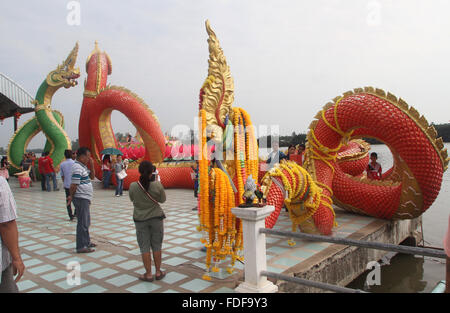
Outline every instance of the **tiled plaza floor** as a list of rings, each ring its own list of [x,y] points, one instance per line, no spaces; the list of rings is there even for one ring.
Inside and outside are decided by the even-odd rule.
[[[213,273],[211,281],[201,280],[205,268],[204,263],[205,253],[201,252],[200,233],[195,230],[198,223],[197,212],[190,210],[197,204],[191,190],[173,189],[166,190],[167,201],[162,205],[166,215],[162,267],[168,274],[163,280],[150,283],[138,281],[137,276],[144,272],[136,239],[134,223],[132,219],[132,205],[125,190],[123,197],[114,197],[114,190],[102,190],[100,181],[95,183],[94,199],[91,208],[91,225],[90,230],[91,240],[98,244],[96,252],[87,254],[75,254],[75,240],[76,222],[70,222],[65,207],[65,194],[63,189],[57,192],[41,192],[39,181],[28,189],[19,188],[18,179],[12,178],[10,182],[18,207],[18,222],[21,252],[26,266],[26,272],[18,285],[21,292],[76,292],[80,293],[119,292],[131,292],[135,293],[148,292],[232,292],[243,275],[243,264],[237,263],[235,272],[231,275],[227,273],[225,264],[221,264],[221,272]],[[302,262],[330,245],[326,243],[314,243],[297,240],[296,246],[289,247],[286,238],[267,236],[267,250],[268,270],[279,273]],[[339,226],[332,236],[345,237],[369,224],[375,219],[336,211]],[[81,266],[81,280],[79,285],[68,285],[66,277],[70,271],[66,265],[72,261],[77,261]],[[291,223],[284,209],[274,229],[291,230]]]

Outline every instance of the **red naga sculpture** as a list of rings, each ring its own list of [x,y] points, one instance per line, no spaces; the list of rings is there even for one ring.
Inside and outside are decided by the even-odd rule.
[[[96,41],[95,48],[89,56],[86,63],[86,69],[88,76],[85,85],[84,97],[79,122],[79,145],[90,148],[95,161],[97,179],[102,179],[100,152],[107,148],[119,148],[111,123],[111,114],[113,110],[119,111],[125,115],[135,127],[141,138],[145,148],[145,154],[140,159],[129,163],[128,174],[124,181],[124,188],[128,189],[130,183],[139,179],[138,166],[143,160],[149,160],[157,166],[161,181],[165,187],[178,187],[193,188],[193,183],[191,176],[191,163],[162,163],[166,145],[165,139],[158,120],[156,116],[142,99],[126,88],[107,85],[107,76],[111,74],[112,70],[111,60],[107,53],[101,52]]]
[[[408,106],[405,101],[381,90],[369,87],[347,92],[326,105],[309,127],[307,148],[305,156],[304,171],[299,171],[292,162],[281,164],[267,173],[263,180],[267,202],[276,206],[274,213],[266,219],[266,227],[273,227],[284,203],[289,207],[291,219],[303,231],[330,234],[334,225],[333,203],[349,211],[385,219],[410,219],[419,216],[429,208],[436,198],[440,190],[443,174],[447,168],[449,160],[441,138],[437,138],[436,130],[413,108]],[[362,137],[371,137],[383,141],[390,149],[393,155],[394,165],[383,176],[381,180],[371,180],[362,175],[368,163],[368,155],[369,145],[361,140],[353,140]]]

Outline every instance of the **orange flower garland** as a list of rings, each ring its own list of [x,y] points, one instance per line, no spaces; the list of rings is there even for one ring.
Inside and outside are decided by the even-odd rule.
[[[202,109],[200,113],[200,126],[201,134],[200,138],[201,148],[201,154],[199,162],[200,185],[199,200],[199,225],[198,230],[203,232],[202,242],[207,249],[206,254],[206,272],[202,279],[210,280],[209,272],[219,272],[219,264],[221,260],[225,260],[227,256],[231,256],[231,264],[226,271],[231,274],[236,260],[243,260],[243,233],[242,222],[232,214],[231,209],[238,204],[243,203],[244,186],[247,176],[251,174],[254,179],[258,179],[258,148],[253,126],[249,116],[245,110],[234,108],[231,120],[234,127],[234,159],[237,193],[235,194],[231,186],[230,177],[219,168],[211,168],[207,156],[206,127],[206,112]],[[210,266],[213,260],[215,266]]]
[[[246,144],[247,168],[247,173],[252,174],[252,178],[257,180],[258,178],[259,163],[258,158],[258,147],[257,142],[255,136],[255,132],[254,127],[248,114],[244,109],[240,108],[239,109],[242,117],[245,123]]]
[[[199,215],[200,225],[198,229],[204,232],[204,236],[201,241],[207,249],[207,253],[206,262],[207,271],[209,271],[211,263],[211,246],[212,248],[210,237],[210,216],[209,193],[208,163],[207,155],[206,142],[206,113],[204,110],[200,110],[200,125],[201,123],[200,132],[200,142],[201,150],[200,148],[199,167],[200,184],[199,186],[200,190],[199,211]],[[208,279],[207,274],[203,278]]]
[[[238,195],[238,204],[242,204],[244,202],[242,198],[242,196],[244,192],[244,186],[242,172],[241,173],[240,153],[242,150],[241,142],[240,137],[240,123],[239,119],[240,117],[240,113],[238,108],[233,108],[234,116],[234,121],[233,126],[234,124],[235,142],[235,149],[234,153],[236,170]]]

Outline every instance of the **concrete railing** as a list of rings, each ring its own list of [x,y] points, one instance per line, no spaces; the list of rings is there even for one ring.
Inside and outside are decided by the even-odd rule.
[[[265,218],[274,211],[274,207],[269,205],[261,208],[232,208],[232,212],[236,217],[241,219],[243,223],[244,256],[245,264],[244,268],[245,280],[235,290],[242,293],[272,293],[278,291],[278,287],[271,282],[267,280],[267,277],[278,279],[291,281],[300,284],[336,292],[364,292],[361,290],[356,290],[330,284],[306,280],[294,277],[273,273],[266,271],[267,267],[266,252],[266,240],[265,235],[269,234],[311,241],[323,242],[381,250],[407,254],[428,256],[438,258],[447,259],[447,255],[444,251],[437,249],[412,247],[376,242],[365,241],[302,233],[295,233],[286,231],[267,229],[265,227]]]
[[[266,279],[268,278],[260,273],[266,271],[267,262],[266,261],[266,243],[265,234],[259,232],[260,228],[265,228],[265,218],[271,214],[276,209],[272,206],[266,206],[262,208],[239,208],[241,207],[232,208],[232,212],[236,217],[241,219],[243,226],[244,255],[245,265],[244,274],[245,272],[245,281],[238,286],[235,290],[242,293],[273,293],[278,291],[278,287]]]

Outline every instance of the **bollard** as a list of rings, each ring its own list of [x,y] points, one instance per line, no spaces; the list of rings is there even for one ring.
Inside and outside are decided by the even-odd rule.
[[[238,286],[234,291],[241,293],[273,293],[278,291],[278,287],[271,282],[267,280],[267,277],[261,275],[261,271],[266,271],[266,243],[265,234],[259,232],[259,228],[265,228],[265,217],[269,216],[274,210],[274,206],[267,206],[260,208],[242,208],[238,207],[232,208],[232,212],[236,217],[241,219],[243,226],[244,258],[245,265],[244,269],[245,275],[245,281]]]

